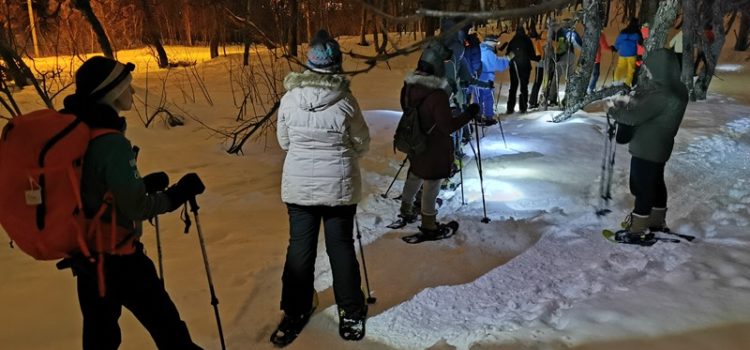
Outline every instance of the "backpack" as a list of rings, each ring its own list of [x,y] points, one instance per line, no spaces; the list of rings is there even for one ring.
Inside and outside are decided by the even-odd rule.
[[[83,162],[89,142],[97,137],[118,131],[101,129],[92,130],[74,115],[64,114],[50,109],[46,109],[15,117],[4,127],[0,136],[0,213],[0,224],[15,245],[36,260],[51,260],[70,257],[80,253],[87,257],[91,257],[92,246],[99,254],[118,251],[117,243],[121,243],[125,230],[98,220],[110,208],[112,213],[112,222],[116,222],[114,206],[111,195],[93,219],[87,219],[84,214],[80,190]],[[102,233],[106,227],[108,235]]]
[[[426,132],[422,129],[419,116],[419,110],[421,103],[415,106],[410,106],[408,102],[408,98],[410,90],[410,85],[405,84],[406,91],[405,92],[406,103],[404,103],[404,110],[397,127],[394,136],[394,152],[397,150],[406,154],[410,157],[424,153],[427,148],[427,140],[428,136],[435,127],[434,123]]]

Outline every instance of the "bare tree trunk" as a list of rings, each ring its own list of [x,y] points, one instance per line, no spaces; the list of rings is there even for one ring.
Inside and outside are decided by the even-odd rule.
[[[15,84],[18,88],[22,88],[28,85],[26,77],[21,68],[18,64],[15,59],[16,54],[12,47],[6,43],[4,39],[0,39],[0,56],[4,62],[8,70],[9,75]]]
[[[106,33],[105,30],[93,11],[89,0],[73,0],[73,6],[82,13],[91,26],[93,31],[96,35],[99,44],[105,57],[114,58],[113,50]]]
[[[188,45],[191,46],[193,45],[192,36],[192,27],[190,15],[190,7],[187,0],[183,1],[183,20],[185,28],[185,34],[187,41]]]
[[[696,29],[698,20],[697,15],[697,2],[694,0],[682,0],[683,16],[683,23],[682,27],[683,35],[683,45],[682,80],[688,89],[691,101],[696,101],[693,80],[694,60],[694,51],[693,44],[695,37]]]
[[[14,66],[19,76],[14,78],[18,87],[22,87],[28,85],[28,81],[33,85],[38,94],[46,106],[51,109],[54,107],[48,95],[40,86],[38,82],[35,78],[32,72],[17,53],[4,40],[0,39],[0,55],[8,66]]]
[[[603,24],[603,17],[602,15],[604,8],[603,0],[584,0],[583,6],[584,10],[584,17],[583,22],[585,25],[582,51],[580,59],[580,65],[575,69],[575,73],[569,78],[566,87],[565,103],[566,111],[572,115],[577,109],[581,108],[580,104],[584,99],[587,87],[590,81],[593,70],[596,53],[599,46],[599,39]]]
[[[299,4],[298,0],[289,0],[289,5],[291,9],[290,16],[290,24],[288,34],[288,49],[290,55],[296,57],[298,54],[298,38],[299,8]]]
[[[715,71],[721,51],[726,39],[724,28],[724,21],[725,9],[722,2],[718,2],[711,5],[712,14],[712,20],[711,21],[714,25],[715,41],[709,46],[707,42],[703,45],[706,55],[706,67],[696,83],[695,89],[696,91],[696,98],[700,100],[705,100],[707,96],[707,92],[711,82],[715,75]]]
[[[367,23],[367,12],[366,7],[362,6],[361,16],[360,31],[360,41],[358,45],[363,46],[369,46],[369,44],[366,39]]]
[[[649,37],[644,44],[646,51],[644,55],[644,59],[653,50],[664,47],[667,40],[667,36],[677,16],[679,0],[662,0],[656,13],[655,17],[655,21],[650,27]]]
[[[750,7],[747,6],[741,10],[740,16],[740,20],[739,33],[735,32],[736,40],[734,51],[746,51],[750,45],[750,41],[748,40],[750,36]]]
[[[147,44],[152,46],[156,49],[158,58],[158,64],[159,68],[168,68],[169,63],[167,54],[161,42],[161,37],[156,26],[156,22],[153,15],[153,7],[149,0],[140,0],[143,9],[144,17],[144,28],[143,39]]]

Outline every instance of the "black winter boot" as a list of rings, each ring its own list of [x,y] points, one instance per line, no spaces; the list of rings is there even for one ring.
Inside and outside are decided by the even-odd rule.
[[[360,340],[365,336],[365,332],[367,309],[367,305],[363,305],[362,309],[348,312],[343,309],[339,309],[339,332],[341,337],[346,340],[356,341]]]

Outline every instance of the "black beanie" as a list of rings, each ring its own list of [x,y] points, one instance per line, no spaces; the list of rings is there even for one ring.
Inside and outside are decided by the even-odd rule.
[[[123,64],[112,59],[101,56],[95,56],[83,63],[76,73],[76,95],[93,102],[97,102],[110,105],[129,87],[132,80],[131,72],[136,68],[132,63]]]

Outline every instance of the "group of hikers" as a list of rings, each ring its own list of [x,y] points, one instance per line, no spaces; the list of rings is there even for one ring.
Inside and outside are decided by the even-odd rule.
[[[342,54],[338,42],[323,30],[310,41],[305,71],[289,73],[284,80],[285,93],[278,109],[277,140],[286,154],[282,171],[281,198],[287,207],[289,222],[289,241],[283,270],[280,307],[284,315],[269,340],[280,347],[293,342],[318,306],[314,283],[314,270],[320,226],[322,221],[327,253],[331,263],[334,297],[338,309],[340,337],[347,340],[361,340],[365,335],[365,322],[368,310],[354,246],[355,215],[362,196],[359,161],[369,149],[371,134],[342,67]],[[126,122],[119,114],[132,108],[132,65],[99,56],[87,60],[76,72],[76,92],[66,98],[63,113],[71,114],[92,130],[106,130],[91,139],[81,165],[81,206],[86,218],[97,217],[128,233],[124,245],[115,250],[98,251],[99,255],[77,252],[66,259],[78,280],[78,294],[83,316],[83,349],[117,349],[121,340],[118,319],[123,306],[130,310],[150,333],[159,349],[198,349],[139,241],[142,221],[175,210],[206,190],[198,174],[187,174],[171,187],[163,172],[140,177],[135,161],[136,153],[124,134]],[[505,48],[505,56],[497,56],[498,36],[486,35],[476,48],[477,36],[466,28],[429,43],[424,49],[414,70],[405,77],[400,96],[403,110],[415,109],[425,140],[425,151],[408,155],[409,167],[400,202],[399,217],[406,223],[420,221],[419,232],[423,240],[445,239],[451,228],[439,222],[436,202],[442,183],[455,173],[456,150],[470,133],[466,124],[492,125],[495,117],[493,91],[496,72],[510,71],[511,84],[506,113],[516,110],[516,93],[519,89],[518,108],[522,113],[536,106],[544,67],[538,63],[543,55],[544,34],[520,27]],[[687,104],[687,93],[679,78],[678,59],[672,50],[655,49],[643,63],[637,64],[638,49],[643,33],[633,20],[611,47],[602,35],[600,50],[615,50],[620,53],[615,76],[629,86],[639,65],[654,83],[612,102],[608,114],[618,122],[618,142],[629,143],[632,156],[630,186],[636,202],[625,230],[619,233],[624,242],[640,243],[652,240],[655,232],[666,229],[667,192],[663,173]],[[570,27],[554,34],[564,42],[555,53],[557,64],[575,63],[574,47],[580,47],[580,37]],[[533,67],[537,75],[529,98],[527,85]],[[550,84],[562,71],[554,69],[547,80]],[[40,205],[32,198],[27,190],[27,204]],[[14,132],[5,128],[2,136],[6,138]],[[456,24],[445,20],[444,29]]]

